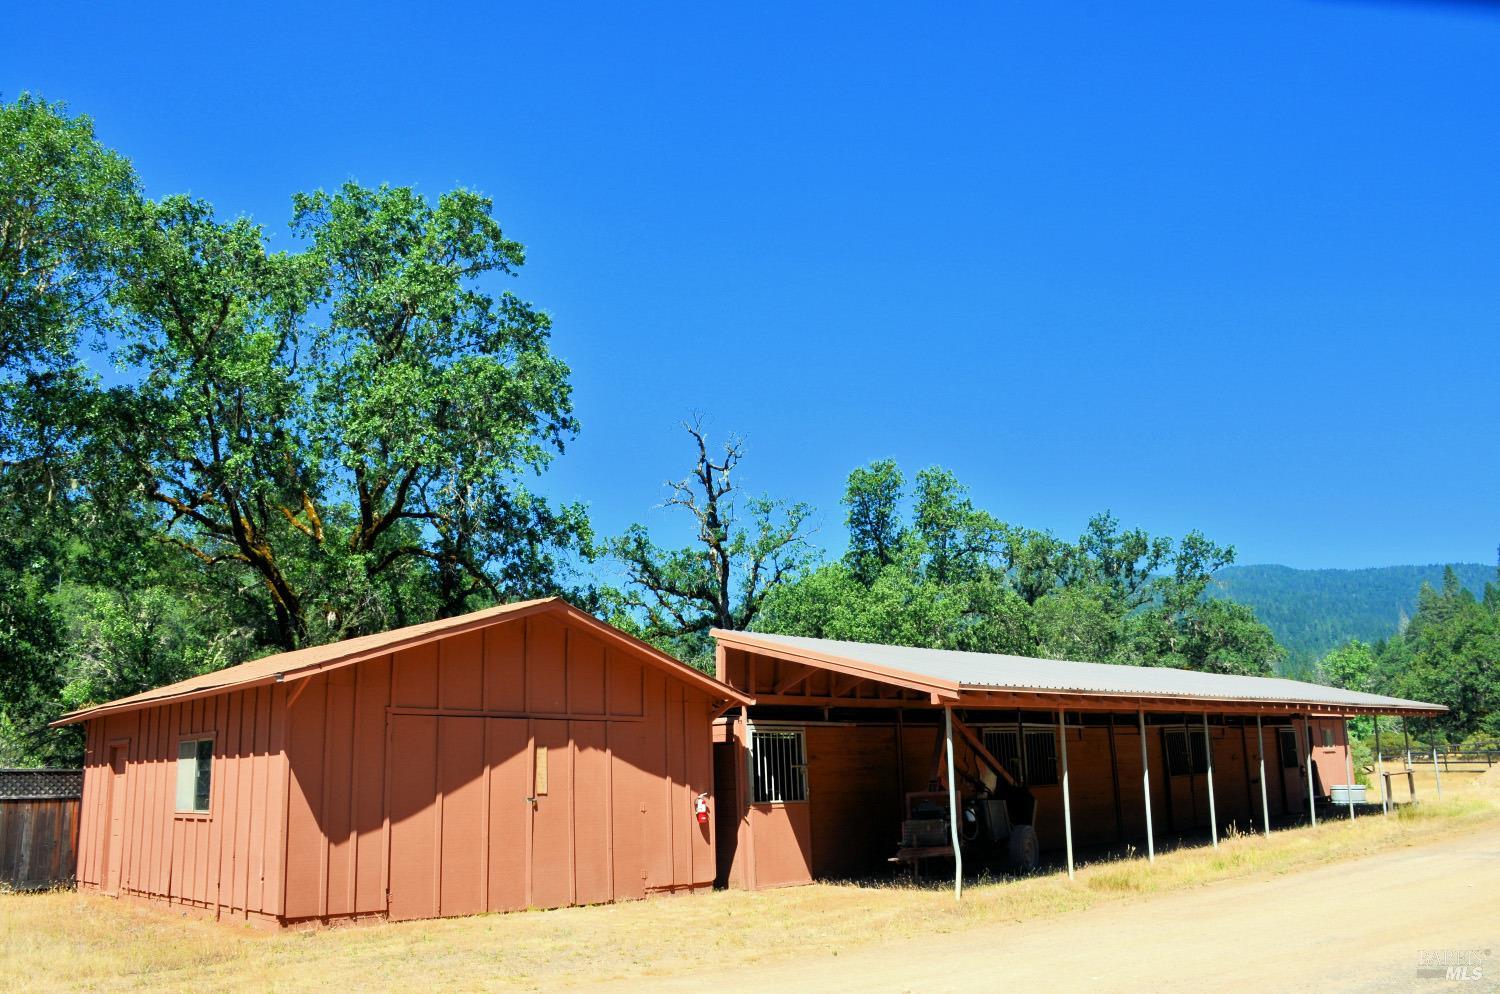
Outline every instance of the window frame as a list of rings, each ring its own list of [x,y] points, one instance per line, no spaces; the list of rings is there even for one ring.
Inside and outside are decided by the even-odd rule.
[[[748,728],[748,747],[747,751],[749,800],[751,805],[764,806],[783,806],[809,803],[810,793],[806,731],[805,726],[752,724]],[[800,789],[789,793],[800,793],[800,797],[786,797],[786,792],[776,788],[766,793],[777,795],[761,801],[761,779],[758,775],[757,740],[758,736],[774,737],[792,740],[798,743],[785,765],[792,775],[790,784]],[[778,786],[773,779],[773,789]]]
[[[1060,728],[1054,723],[1023,722],[1019,726],[1014,722],[975,725],[981,740],[992,754],[1006,766],[1009,773],[1023,786],[1049,787],[1059,786],[1061,781],[1060,754],[1057,739]],[[1034,738],[1040,741],[1045,736],[1050,736],[1052,779],[1034,783],[1028,760],[1028,742]],[[1008,736],[1015,744],[1015,750],[993,748],[989,740],[991,734],[999,736]]]
[[[213,796],[214,762],[216,750],[216,733],[209,731],[180,734],[177,739],[177,753],[174,759],[174,787],[173,812],[174,818],[188,820],[208,820],[212,819]],[[185,809],[178,806],[179,792],[181,785],[181,765],[184,760],[182,748],[190,742],[195,748],[193,758],[193,791],[194,807]],[[196,808],[197,784],[200,774],[199,765],[205,757],[199,755],[198,750],[204,742],[210,743],[207,758],[208,770],[207,799],[205,808]]]
[[[1208,768],[1208,744],[1205,740],[1203,727],[1188,724],[1173,726],[1162,726],[1167,760],[1167,773],[1169,777],[1206,775]],[[1180,752],[1174,752],[1173,740],[1180,736]]]

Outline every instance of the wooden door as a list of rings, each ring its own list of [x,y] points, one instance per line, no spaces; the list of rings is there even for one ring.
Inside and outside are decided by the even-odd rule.
[[[532,753],[528,722],[524,719],[485,719],[488,817],[488,911],[518,910],[527,907],[528,877],[530,858]]]
[[[128,744],[117,744],[110,747],[109,822],[106,859],[105,894],[119,894],[125,847],[125,831],[126,781]]]
[[[539,908],[563,907],[575,902],[574,891],[572,832],[572,765],[568,722],[564,720],[534,720],[533,726],[532,787],[533,806],[531,836],[531,906]]]
[[[1281,784],[1285,814],[1296,815],[1306,807],[1304,758],[1298,747],[1298,731],[1292,727],[1280,727],[1277,732],[1279,766],[1281,770]]]
[[[438,718],[428,715],[392,715],[389,726],[387,766],[390,783],[388,792],[389,850],[388,916],[394,921],[435,917],[438,913],[440,863],[438,858],[440,833],[438,798]]]

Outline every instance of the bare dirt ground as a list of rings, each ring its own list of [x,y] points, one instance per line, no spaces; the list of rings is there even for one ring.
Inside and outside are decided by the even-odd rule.
[[[935,992],[1096,990],[1153,992],[1220,990],[1351,992],[1500,991],[1500,833],[1489,831],[1291,874],[1224,882],[1132,903],[1101,906],[1050,919],[987,926],[925,939],[908,939],[835,955],[828,952],[745,969],[705,962],[702,974],[651,979],[653,992],[698,991],[706,987],[749,992],[822,991]],[[1464,981],[1429,975],[1434,958],[1445,954],[1471,959],[1484,976]],[[638,982],[586,988],[602,992],[640,989]]]

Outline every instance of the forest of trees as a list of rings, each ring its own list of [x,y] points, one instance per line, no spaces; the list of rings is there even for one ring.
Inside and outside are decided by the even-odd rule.
[[[1009,522],[976,505],[954,474],[933,466],[908,478],[894,462],[878,461],[850,472],[843,503],[848,551],[829,560],[809,538],[812,507],[739,490],[740,442],[716,445],[699,422],[688,424],[688,474],[670,487],[666,504],[697,525],[687,547],[664,548],[639,524],[616,536],[595,536],[586,507],[543,500],[535,481],[577,433],[568,367],[553,351],[547,314],[496,285],[524,266],[524,248],[504,233],[489,199],[459,188],[432,199],[407,188],[350,184],[291,196],[288,248],[274,252],[262,227],[187,196],[147,197],[128,159],[98,142],[89,119],[26,96],[0,107],[0,766],[79,762],[78,730],[46,727],[62,712],[282,650],[388,629],[524,597],[559,594],[701,666],[711,658],[709,631],[716,627],[1249,674],[1271,674],[1285,651],[1248,606],[1204,593],[1235,552],[1193,531],[1176,540],[1126,528],[1104,512],[1071,541]],[[1456,583],[1425,592],[1409,627],[1383,646],[1344,646],[1322,666],[1328,681],[1450,703],[1453,734],[1493,728],[1500,592],[1477,599]]]
[[[1266,564],[1228,566],[1216,572],[1207,594],[1251,605],[1259,618],[1269,626],[1288,653],[1280,672],[1299,678],[1316,673],[1319,658],[1352,638],[1371,643],[1392,638],[1418,610],[1418,594],[1424,584],[1440,587],[1446,567],[1452,569],[1466,588],[1482,596],[1485,584],[1496,579],[1495,567],[1474,563],[1403,565],[1355,569],[1302,569]]]

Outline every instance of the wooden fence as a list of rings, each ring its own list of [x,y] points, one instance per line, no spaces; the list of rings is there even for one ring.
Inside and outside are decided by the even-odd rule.
[[[75,879],[82,778],[81,770],[28,770],[0,769],[0,889],[31,890],[71,884]]]

